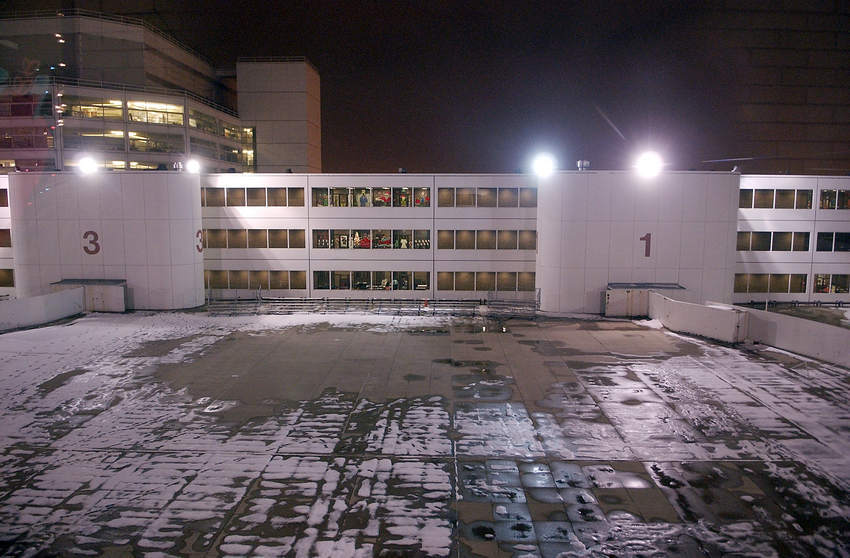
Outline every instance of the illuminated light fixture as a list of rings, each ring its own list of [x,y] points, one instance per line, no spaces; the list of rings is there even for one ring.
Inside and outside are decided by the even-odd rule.
[[[555,171],[557,166],[556,159],[550,153],[540,153],[534,157],[531,164],[532,170],[539,178],[544,179],[552,175]]]
[[[59,63],[59,66],[62,67],[66,67],[66,64],[64,63]]]
[[[62,97],[64,94],[60,92],[56,94],[58,98],[59,97]]]
[[[62,34],[58,33],[57,32],[54,36],[57,38],[61,38],[62,36]]]
[[[65,43],[65,40],[64,39],[60,39],[59,38],[58,43]]]
[[[637,173],[640,177],[648,179],[659,175],[663,167],[663,161],[661,157],[657,152],[652,151],[648,151],[641,154],[637,159],[634,165]]]
[[[201,168],[200,164],[196,159],[191,159],[186,162],[185,167],[187,172],[195,174],[199,173]]]
[[[80,159],[78,163],[78,167],[80,171],[84,174],[91,174],[97,171],[97,164],[93,158],[87,156]]]

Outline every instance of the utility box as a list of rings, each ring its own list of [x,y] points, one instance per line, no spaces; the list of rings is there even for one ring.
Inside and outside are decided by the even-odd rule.
[[[653,290],[685,290],[682,286],[675,283],[609,283],[603,294],[602,307],[602,314],[606,317],[632,318],[649,316],[649,293]]]
[[[64,279],[51,284],[51,290],[55,292],[69,288],[84,286],[84,310],[91,312],[125,312],[127,307],[127,281],[122,279]]]

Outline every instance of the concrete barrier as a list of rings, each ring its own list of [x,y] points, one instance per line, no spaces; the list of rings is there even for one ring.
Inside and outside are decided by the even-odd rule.
[[[84,289],[80,287],[38,296],[4,301],[0,301],[0,332],[23,327],[35,326],[84,312]]]
[[[797,317],[748,308],[742,309],[748,313],[747,339],[803,355],[833,363],[850,368],[850,329],[844,328]]]
[[[651,291],[649,299],[649,314],[650,318],[659,320],[667,329],[678,332],[694,334],[729,343],[743,342],[746,330],[747,312],[729,305],[717,304],[703,305],[677,301]]]

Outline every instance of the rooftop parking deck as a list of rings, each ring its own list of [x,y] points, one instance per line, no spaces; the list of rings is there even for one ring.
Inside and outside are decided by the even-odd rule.
[[[8,555],[139,555],[444,556],[673,555],[846,556],[850,550],[850,377],[847,370],[772,350],[750,352],[675,335],[647,324],[624,321],[526,320],[488,321],[480,317],[310,314],[214,317],[199,313],[138,313],[121,315],[93,314],[66,324],[0,335],[0,551]]]

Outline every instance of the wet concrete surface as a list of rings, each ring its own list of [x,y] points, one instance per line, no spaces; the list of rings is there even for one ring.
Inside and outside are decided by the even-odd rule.
[[[555,321],[405,320],[395,323],[300,323],[297,316],[263,326],[226,318],[165,314],[145,316],[91,316],[71,325],[0,336],[0,441],[0,550],[4,555],[213,556],[850,556],[850,372],[776,351],[747,352],[621,321]]]

